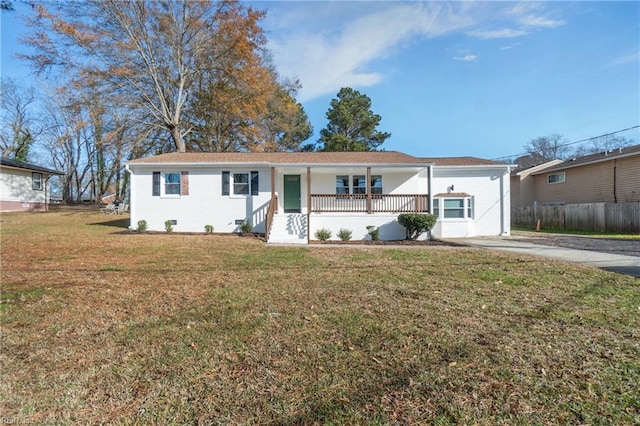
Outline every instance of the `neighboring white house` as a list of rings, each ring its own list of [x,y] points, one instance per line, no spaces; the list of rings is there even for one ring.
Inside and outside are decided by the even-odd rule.
[[[47,210],[50,197],[48,181],[52,175],[61,175],[64,173],[36,165],[6,158],[0,158],[0,211],[18,211]]]
[[[269,242],[307,243],[319,228],[331,229],[334,239],[341,228],[352,230],[354,241],[367,238],[367,226],[379,227],[381,240],[396,240],[405,238],[404,228],[396,222],[398,214],[405,212],[433,212],[440,215],[432,236],[439,237],[460,237],[509,234],[509,165],[469,157],[424,159],[397,152],[277,152],[273,153],[170,153],[131,161],[126,165],[130,173],[131,227],[136,229],[138,221],[145,220],[149,230],[164,231],[166,221],[172,221],[174,231],[204,232],[206,225],[213,225],[215,232],[238,232],[243,222],[250,222],[254,232],[266,234]]]

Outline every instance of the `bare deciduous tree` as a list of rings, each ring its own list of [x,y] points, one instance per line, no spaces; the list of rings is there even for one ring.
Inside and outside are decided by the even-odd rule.
[[[36,32],[24,40],[37,51],[34,55],[23,55],[41,72],[59,65],[69,71],[77,87],[88,87],[103,93],[103,100],[114,95],[132,111],[138,111],[148,124],[169,131],[176,151],[186,151],[185,136],[190,133],[194,106],[188,99],[203,75],[224,75],[226,79],[243,81],[251,75],[236,73],[236,68],[224,66],[228,57],[236,55],[248,62],[265,43],[262,31],[257,25],[263,14],[235,2],[187,1],[164,1],[160,2],[105,0],[87,0],[79,4],[75,2],[59,2],[55,11],[48,10],[41,4],[37,6],[37,17],[30,23]]]
[[[42,131],[42,126],[34,117],[33,109],[36,102],[36,96],[34,88],[22,88],[13,79],[3,78],[1,82],[0,93],[1,126],[0,131],[0,148],[2,156],[28,162],[31,148]]]
[[[617,149],[633,145],[633,140],[621,136],[607,135],[590,139],[586,144],[581,145],[576,148],[573,155],[576,157],[585,156],[591,154],[606,152]]]
[[[557,134],[553,134],[545,136],[539,137],[530,140],[524,147],[524,148],[531,160],[537,164],[549,161],[555,159],[565,159],[570,152],[570,149],[567,145],[568,141],[564,136]]]

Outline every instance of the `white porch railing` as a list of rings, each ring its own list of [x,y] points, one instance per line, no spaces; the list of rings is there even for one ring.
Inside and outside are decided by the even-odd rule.
[[[369,197],[365,194],[311,194],[311,212],[351,212],[374,213],[396,213],[429,212],[429,202],[428,195],[424,194],[373,194]]]

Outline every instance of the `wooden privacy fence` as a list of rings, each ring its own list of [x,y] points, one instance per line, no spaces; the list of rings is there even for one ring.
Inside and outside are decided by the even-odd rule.
[[[640,202],[633,202],[629,203],[597,203],[571,204],[555,206],[539,206],[511,207],[511,226],[523,226],[531,228],[535,228],[539,219],[542,229],[563,229],[619,233],[640,233]]]

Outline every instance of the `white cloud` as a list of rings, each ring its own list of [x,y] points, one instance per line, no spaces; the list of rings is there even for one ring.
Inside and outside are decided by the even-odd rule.
[[[477,39],[515,38],[528,34],[530,30],[562,25],[564,21],[550,19],[543,15],[546,7],[537,3],[514,3],[436,2],[279,2],[270,4],[266,22],[270,49],[279,72],[286,77],[298,77],[303,86],[298,95],[301,101],[307,101],[326,94],[335,93],[343,86],[367,87],[377,84],[385,77],[384,70],[373,68],[375,61],[384,58],[422,38],[435,38],[450,34],[461,33]],[[465,61],[478,60],[477,54],[459,54],[455,59]]]
[[[283,75],[295,75],[299,77],[303,85],[299,95],[301,101],[309,100],[327,93],[336,92],[343,86],[370,86],[379,82],[383,77],[382,72],[366,71],[372,61],[387,56],[400,44],[421,36],[434,37],[451,32],[470,25],[471,21],[452,13],[450,6],[438,3],[371,3],[374,9],[370,13],[353,16],[351,20],[345,19],[340,3],[325,3],[324,13],[328,11],[327,7],[333,6],[336,16],[340,16],[341,28],[334,34],[320,31],[310,32],[300,29],[279,38],[272,38],[269,44],[279,69]],[[300,14],[300,10],[295,10],[298,20],[306,20]],[[370,3],[362,4],[361,11],[368,7]],[[291,16],[284,18],[290,22]],[[324,22],[330,26],[332,22]]]
[[[503,28],[504,29],[492,30],[480,30],[468,32],[467,34],[473,37],[483,39],[513,38],[522,36],[528,34],[528,32],[524,30],[519,29]]]
[[[500,48],[500,50],[509,50],[514,48],[521,44],[522,43],[512,43],[514,44],[506,45]]]
[[[640,51],[636,51],[623,55],[619,56],[609,63],[608,66],[611,67],[629,64],[634,63],[638,64],[640,61]]]
[[[525,15],[518,19],[519,23],[526,27],[537,28],[553,28],[561,26],[567,23],[563,20],[559,20],[551,19],[546,17],[533,15]]]
[[[457,56],[453,58],[453,59],[461,61],[471,62],[479,58],[479,56],[477,55],[471,54],[467,54],[467,55],[459,57]]]

